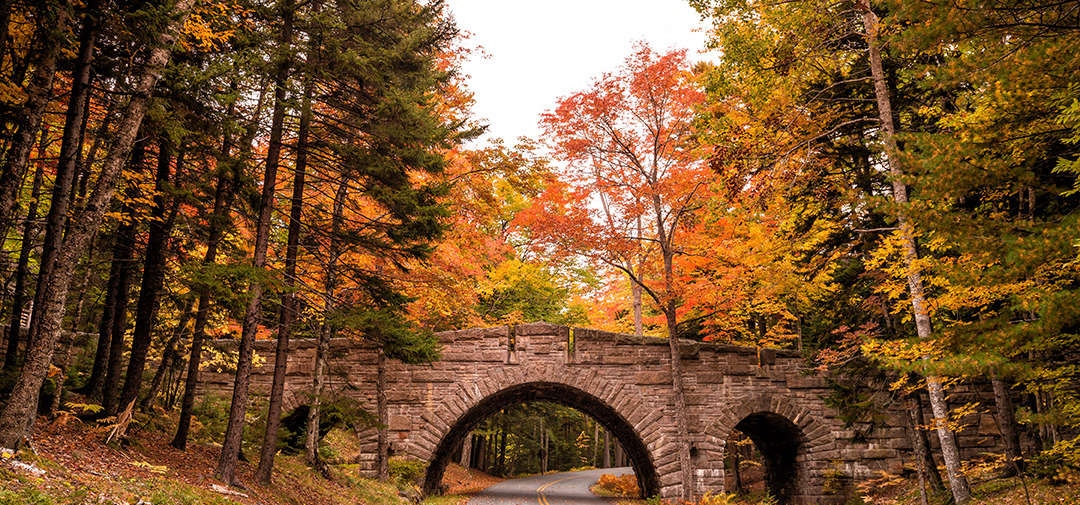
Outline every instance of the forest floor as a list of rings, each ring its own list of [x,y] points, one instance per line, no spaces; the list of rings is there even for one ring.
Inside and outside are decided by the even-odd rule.
[[[306,465],[302,456],[277,454],[273,485],[263,487],[254,482],[254,464],[242,461],[237,470],[243,488],[230,488],[213,477],[220,448],[217,444],[190,442],[186,452],[169,446],[173,429],[165,415],[162,421],[152,421],[129,434],[124,444],[106,443],[107,429],[80,421],[73,415],[62,415],[52,422],[40,417],[33,447],[25,447],[16,455],[5,455],[0,466],[0,505],[92,504],[97,505],[205,504],[210,505],[386,505],[411,503],[399,495],[400,489],[406,489],[405,496],[417,496],[411,485],[400,480],[397,486],[357,477],[354,464],[331,465],[332,480],[324,479]],[[451,487],[448,496],[425,500],[424,505],[456,505],[500,479],[451,465],[443,481]]]
[[[1027,479],[1023,482],[1016,478],[1004,479],[993,477],[994,468],[984,468],[972,475],[973,505],[1044,505],[1057,504],[1080,505],[1080,475],[1075,472],[1059,473],[1056,479]],[[882,475],[882,478],[865,482],[855,492],[847,505],[921,505],[922,501],[916,480]],[[746,493],[741,494],[714,495],[699,500],[696,505],[774,505],[778,502],[766,495],[762,472],[744,472]],[[622,496],[594,485],[593,491],[613,505],[665,505],[664,501],[648,500],[630,496]],[[945,505],[951,502],[946,495],[928,496],[928,505]]]
[[[241,461],[237,472],[243,488],[229,488],[213,477],[220,446],[193,441],[186,452],[168,446],[174,428],[168,415],[154,415],[149,422],[132,431],[124,444],[104,443],[107,430],[68,414],[51,421],[40,417],[33,447],[26,447],[15,456],[4,456],[0,465],[0,505],[92,504],[97,505],[205,504],[210,505],[387,505],[411,503],[398,493],[416,496],[409,483],[397,478],[397,486],[357,477],[354,464],[331,465],[332,479],[326,480],[307,467],[301,456],[278,454],[273,485],[265,487],[254,483],[254,464]],[[1080,474],[1073,472],[1054,480],[1026,479],[1027,492],[1019,479],[995,479],[988,476],[973,476],[975,504],[1014,505],[1043,504],[1080,504]],[[422,505],[464,505],[470,496],[501,480],[473,470],[450,464],[443,479],[449,490],[447,495],[425,499]],[[919,505],[920,498],[913,480],[883,476],[883,481],[862,486],[861,497],[848,502],[878,505]],[[746,482],[750,495],[712,496],[700,505],[754,505],[770,503],[752,482]],[[344,435],[331,442],[337,460],[346,461],[353,459]],[[617,505],[656,505],[658,501],[608,496],[608,500]],[[931,497],[931,505],[944,504],[944,499]]]

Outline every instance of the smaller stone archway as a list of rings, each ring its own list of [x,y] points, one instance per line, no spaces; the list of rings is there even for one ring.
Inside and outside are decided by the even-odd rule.
[[[631,423],[604,401],[576,387],[560,383],[539,381],[514,385],[501,390],[484,398],[463,413],[449,428],[436,446],[425,477],[423,489],[425,494],[433,494],[437,492],[447,464],[454,450],[479,422],[500,410],[518,404],[535,401],[545,401],[562,404],[579,410],[592,417],[612,433],[623,446],[630,460],[644,496],[657,495],[660,490],[660,479],[649,450]]]
[[[765,460],[765,479],[769,492],[782,503],[819,503],[829,498],[819,494],[824,482],[824,471],[830,462],[825,458],[836,457],[837,451],[831,429],[813,416],[809,410],[791,403],[786,397],[762,394],[749,397],[726,408],[718,420],[707,430],[707,434],[719,441],[719,446],[723,448],[734,430],[739,430],[751,439]]]

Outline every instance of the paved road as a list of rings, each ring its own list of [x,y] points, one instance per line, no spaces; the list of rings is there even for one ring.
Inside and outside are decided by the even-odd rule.
[[[620,475],[633,473],[630,467],[624,467],[542,475],[510,480],[491,486],[468,501],[468,505],[607,505],[604,500],[595,496],[589,491],[589,487],[596,483],[600,476],[605,474]]]

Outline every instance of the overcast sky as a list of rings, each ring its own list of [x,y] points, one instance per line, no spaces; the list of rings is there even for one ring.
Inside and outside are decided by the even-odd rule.
[[[683,0],[446,0],[461,30],[470,32],[472,36],[466,45],[481,46],[489,58],[475,58],[464,66],[463,71],[470,76],[468,85],[475,95],[474,115],[489,123],[489,136],[500,137],[512,145],[519,136],[539,138],[537,122],[541,113],[554,108],[557,98],[585,89],[593,78],[604,72],[615,71],[630,53],[634,41],[645,40],[658,52],[672,47],[689,49],[691,61],[707,58],[697,54],[704,46],[705,35],[698,14]]]

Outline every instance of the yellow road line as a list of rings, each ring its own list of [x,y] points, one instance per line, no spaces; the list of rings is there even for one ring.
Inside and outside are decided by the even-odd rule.
[[[537,490],[538,496],[538,502],[542,505],[550,505],[543,494],[548,487],[557,483],[574,478],[578,477],[580,476],[571,476],[548,483],[542,486]]]

